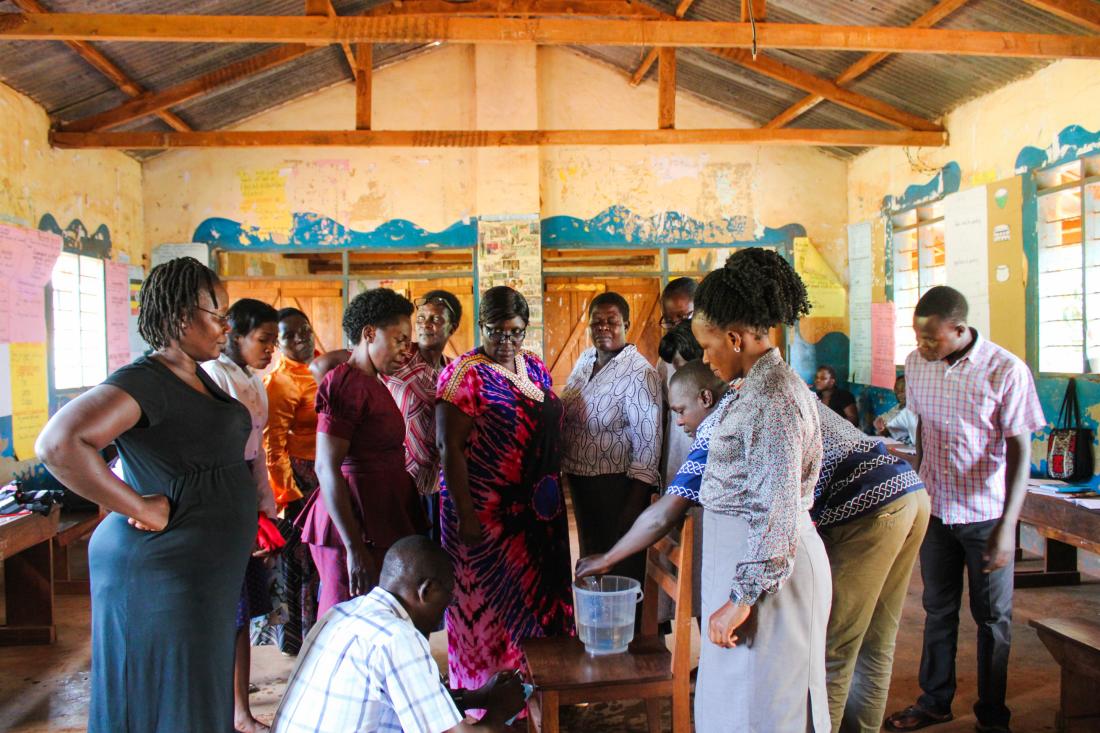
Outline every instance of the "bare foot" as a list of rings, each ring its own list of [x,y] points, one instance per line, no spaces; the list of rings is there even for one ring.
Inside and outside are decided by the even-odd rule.
[[[235,716],[234,728],[237,733],[269,733],[270,728],[266,725],[257,720],[249,714],[243,718]]]

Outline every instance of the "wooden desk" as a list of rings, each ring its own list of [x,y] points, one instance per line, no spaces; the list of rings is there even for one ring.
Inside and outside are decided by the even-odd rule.
[[[89,536],[108,514],[104,509],[85,511],[62,511],[53,547],[54,583],[55,593],[61,595],[89,595],[90,585],[87,578],[72,579],[69,555],[69,546],[76,542]]]
[[[1080,574],[1077,568],[1077,548],[1100,554],[1100,513],[1080,507],[1062,498],[1028,491],[1021,512],[1020,521],[1033,526],[1046,540],[1046,547],[1043,571],[1016,571],[1015,578],[1015,587],[1040,587],[1056,585],[1075,585],[1080,583]]]
[[[0,627],[0,646],[26,644],[49,644],[55,641],[56,633],[53,621],[53,589],[52,538],[56,535],[60,516],[60,506],[55,506],[49,516],[30,514],[13,517],[0,518],[0,561],[4,565],[5,584],[6,624]]]

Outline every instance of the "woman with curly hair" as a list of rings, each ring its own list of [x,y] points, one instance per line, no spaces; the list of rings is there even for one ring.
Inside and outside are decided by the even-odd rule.
[[[742,380],[725,402],[710,440],[709,457],[700,488],[700,501],[704,508],[702,588],[702,618],[706,625],[695,700],[696,727],[701,732],[831,730],[825,683],[825,636],[831,593],[829,562],[809,515],[822,462],[821,425],[815,397],[774,347],[768,331],[779,324],[792,325],[810,310],[806,288],[792,267],[775,252],[751,247],[731,255],[723,268],[709,274],[697,289],[692,330],[704,351],[704,361],[726,382]]]
[[[94,533],[88,549],[92,602],[92,667],[88,729],[91,733],[225,731],[234,730],[233,669],[236,613],[247,561],[256,536],[257,488],[244,456],[252,424],[249,409],[223,391],[199,365],[218,356],[227,342],[229,296],[213,271],[193,258],[177,258],[154,267],[140,289],[139,332],[153,349],[56,412],[36,442],[36,453],[62,484],[111,511]],[[118,447],[126,480],[115,477],[98,452],[112,442]]]
[[[326,374],[318,389],[316,404],[318,415],[316,465],[320,488],[308,501],[299,520],[303,542],[308,544],[321,581],[318,603],[318,618],[335,604],[366,593],[375,586],[386,550],[399,539],[428,529],[415,486],[405,467],[405,423],[402,415],[381,377],[396,372],[410,357],[412,303],[389,288],[376,288],[357,295],[346,308],[341,325],[353,346],[349,359]]]

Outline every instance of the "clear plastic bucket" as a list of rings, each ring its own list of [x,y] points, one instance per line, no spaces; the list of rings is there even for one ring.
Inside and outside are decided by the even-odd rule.
[[[637,606],[644,596],[638,580],[622,576],[606,575],[601,577],[577,579],[573,584],[577,633],[589,654],[601,655],[625,652],[633,638]]]

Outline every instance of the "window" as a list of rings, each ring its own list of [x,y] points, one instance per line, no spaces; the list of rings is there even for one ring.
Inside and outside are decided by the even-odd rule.
[[[1100,156],[1093,156],[1037,172],[1038,200],[1038,309],[1039,367],[1041,372],[1067,373],[1100,372]]]
[[[106,378],[107,358],[105,304],[105,273],[103,259],[64,252],[59,257],[52,274],[52,346],[54,390],[79,389],[96,385]]]
[[[892,215],[893,241],[894,297],[896,315],[895,338],[895,362],[902,365],[906,358],[916,347],[912,324],[915,307],[920,297],[932,287],[944,284],[946,276],[944,243],[943,206],[942,200],[910,209]]]

